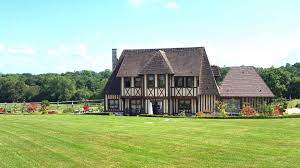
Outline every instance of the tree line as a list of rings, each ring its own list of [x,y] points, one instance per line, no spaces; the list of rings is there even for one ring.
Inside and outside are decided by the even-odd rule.
[[[69,72],[60,74],[51,73],[35,75],[26,73],[24,74],[0,74],[0,102],[24,102],[22,101],[30,102],[46,100],[53,101],[79,100],[94,99],[99,99],[103,98],[102,92],[111,74],[111,70],[105,70],[101,72],[97,72],[84,70],[84,71]],[[276,67],[266,68],[257,68],[257,72],[258,72],[275,95],[276,97],[293,98],[300,98],[300,63],[295,63],[294,65],[286,64],[286,66],[275,68]],[[222,81],[229,69],[228,67],[221,67],[220,70],[221,76],[218,80],[218,84]]]
[[[32,102],[45,100],[54,101],[79,100],[90,99],[99,99],[103,98],[102,92],[105,86],[105,85],[111,74],[111,70],[105,70],[98,73],[91,71],[84,70],[84,71],[69,72],[60,74],[51,73],[35,75],[26,73],[24,74],[0,74],[0,102]]]

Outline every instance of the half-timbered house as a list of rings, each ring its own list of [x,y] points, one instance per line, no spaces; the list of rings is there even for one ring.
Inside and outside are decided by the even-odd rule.
[[[214,76],[213,69],[210,65],[207,55],[203,47],[196,47],[192,48],[175,48],[124,50],[118,60],[116,54],[116,49],[113,49],[113,72],[104,90],[105,98],[105,110],[110,111],[130,113],[132,115],[141,113],[152,114],[164,114],[175,115],[182,112],[193,114],[199,111],[205,111],[210,112],[214,111],[214,105],[219,95],[218,88]],[[215,73],[217,77],[220,73]]]
[[[215,77],[221,76],[217,67],[210,65],[205,49],[202,47],[195,47],[191,48],[173,48],[151,49],[138,49],[124,50],[118,60],[116,48],[112,50],[113,70],[112,74],[104,90],[105,100],[105,110],[111,112],[123,112],[126,114],[137,115],[142,113],[147,114],[162,114],[177,115],[183,112],[192,115],[198,112],[215,112],[215,104],[217,100],[221,100],[226,101],[232,99],[238,100],[236,106],[240,109],[244,103],[248,103],[254,107],[256,107],[266,101],[269,102],[274,95],[256,72],[254,67],[232,67],[219,88],[216,83]]]

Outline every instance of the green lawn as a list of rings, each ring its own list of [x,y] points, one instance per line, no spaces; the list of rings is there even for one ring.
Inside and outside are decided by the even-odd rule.
[[[300,119],[266,119],[256,120],[244,119],[220,120],[177,118],[171,118],[114,117],[71,115],[0,115],[0,167],[117,167],[300,167]]]

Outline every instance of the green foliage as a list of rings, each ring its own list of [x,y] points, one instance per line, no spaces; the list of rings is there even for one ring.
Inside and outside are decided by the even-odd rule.
[[[48,106],[49,108],[50,104],[48,100],[43,100],[41,103],[41,109],[42,111],[46,111],[47,109]]]
[[[74,113],[74,109],[69,107],[69,108],[64,109],[63,112],[64,113]]]
[[[300,104],[300,99],[294,99],[296,100],[292,100],[288,102],[288,108],[295,108],[297,104]]]
[[[216,104],[216,111],[218,112],[223,116],[227,116],[227,114],[226,110],[228,106],[228,104],[222,101],[217,101]]]
[[[274,109],[274,105],[272,104],[267,104],[265,101],[261,106],[261,110],[263,115],[268,116],[272,116],[273,114]]]
[[[287,110],[288,105],[288,101],[286,99],[282,98],[277,98],[279,99],[275,99],[274,102],[275,105],[279,105],[280,106],[280,110],[281,112],[285,112],[286,108]]]
[[[104,112],[104,105],[102,104],[100,104],[96,107],[98,107],[98,111],[100,112]]]
[[[277,97],[296,98],[300,98],[300,63],[296,63],[292,65],[287,64],[284,68],[283,66],[278,68],[270,67],[272,68],[257,68],[258,72],[269,87],[275,95]]]
[[[111,70],[106,70],[98,73],[91,71],[83,71],[69,72],[61,74],[42,74],[38,75],[26,74],[0,74],[0,102],[38,102],[44,100],[55,101],[78,100],[95,99],[99,99],[103,98],[102,92],[111,74]]]
[[[219,85],[221,83],[228,72],[230,68],[228,67],[223,67],[221,68],[220,69],[220,74],[221,76],[216,79],[216,81]]]
[[[235,99],[231,99],[226,102],[227,104],[226,109],[224,109],[228,112],[232,112],[239,113],[239,110],[241,110],[236,107],[239,106],[239,102]]]

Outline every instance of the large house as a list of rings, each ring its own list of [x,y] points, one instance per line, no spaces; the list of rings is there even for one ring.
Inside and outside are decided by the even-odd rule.
[[[223,100],[235,98],[238,102],[237,106],[246,101],[249,102],[263,103],[263,101],[269,101],[273,94],[255,71],[254,67],[236,67],[231,69],[220,87],[217,84],[215,79],[220,75],[217,67],[210,65],[205,49],[202,47],[194,47],[190,48],[172,48],[150,49],[140,49],[124,50],[118,60],[117,55],[117,50],[113,48],[112,52],[113,72],[104,90],[105,100],[105,110],[112,112],[123,112],[126,114],[135,115],[143,113],[146,114],[162,114],[177,115],[183,112],[191,115],[201,111],[206,112],[211,112],[215,111],[216,100],[225,99]],[[248,80],[252,82],[245,82]]]

